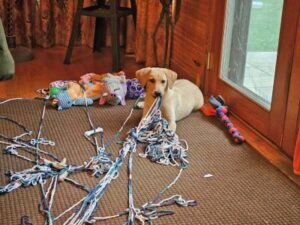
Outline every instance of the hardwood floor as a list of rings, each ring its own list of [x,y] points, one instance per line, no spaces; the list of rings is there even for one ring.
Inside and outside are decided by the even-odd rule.
[[[71,64],[67,65],[63,64],[66,48],[64,47],[57,46],[52,48],[46,49],[38,48],[34,49],[34,61],[16,64],[16,73],[12,79],[4,81],[0,81],[0,98],[5,98],[24,97],[29,98],[38,96],[36,90],[40,88],[46,88],[51,81],[60,80],[79,80],[80,76],[86,73],[92,72],[99,73],[111,72],[111,52],[110,48],[103,48],[101,53],[97,52],[93,53],[91,48],[85,47],[75,47],[71,60]],[[131,78],[135,76],[135,71],[143,67],[143,65],[137,64],[134,57],[122,54],[122,60],[123,70],[126,74],[127,78]]]

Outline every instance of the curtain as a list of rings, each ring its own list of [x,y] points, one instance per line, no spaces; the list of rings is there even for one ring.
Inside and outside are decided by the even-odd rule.
[[[300,128],[298,134],[298,136],[297,137],[295,149],[294,153],[293,166],[294,172],[296,175],[300,175]]]
[[[136,39],[136,62],[145,62],[145,66],[157,66],[162,65],[164,53],[165,38],[164,27],[165,22],[160,23],[159,29],[155,38],[157,55],[157,63],[155,57],[154,45],[153,40],[153,34],[157,23],[159,19],[160,14],[162,7],[159,0],[137,0],[137,16]]]
[[[14,29],[16,37],[16,43],[19,45],[23,45],[29,47],[38,46],[46,48],[57,45],[67,46],[70,37],[74,15],[77,5],[77,0],[16,0],[14,6]],[[86,45],[92,47],[93,43],[95,28],[95,18],[91,17],[82,16],[81,19],[80,29],[76,44],[79,45]],[[132,18],[130,18],[121,20],[121,32],[120,39],[121,45],[124,45],[126,41],[128,47],[125,51],[130,52],[134,52],[133,44],[134,40],[134,31]],[[105,46],[111,46],[110,35],[110,24],[107,20],[103,29],[105,36]],[[13,0],[0,0],[0,15],[4,22],[6,21],[6,17],[5,6],[7,2]],[[96,0],[84,0],[84,6],[88,6],[95,4]],[[122,0],[121,5],[130,5],[130,1]]]
[[[67,46],[70,37],[73,21],[73,17],[76,7],[77,0],[0,0],[0,16],[5,22],[5,3],[8,1],[14,1],[14,28],[16,36],[16,44],[30,47],[37,46],[47,48],[57,45]],[[137,25],[135,30],[134,27],[132,17],[121,20],[121,28],[122,30],[120,39],[121,45],[126,45],[126,53],[136,53],[136,62],[141,63],[145,62],[146,66],[156,66],[157,64],[154,56],[153,33],[159,17],[162,8],[159,0],[136,0],[137,8]],[[95,18],[82,16],[79,35],[77,40],[76,45],[85,45],[92,47],[94,38]],[[165,38],[164,35],[164,21],[160,26],[155,39],[156,43],[158,65],[161,65],[163,60]],[[111,46],[110,29],[110,23],[107,22],[104,29],[105,35],[105,46]],[[85,0],[83,5],[87,6],[94,4],[96,0]],[[130,0],[121,0],[122,5],[130,6]]]

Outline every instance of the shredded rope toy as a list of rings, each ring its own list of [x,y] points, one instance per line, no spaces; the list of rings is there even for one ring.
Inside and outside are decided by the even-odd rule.
[[[23,216],[21,219],[21,225],[33,225],[30,221],[29,217],[27,216]]]
[[[0,186],[0,194],[8,193],[22,186],[26,187],[39,184],[42,194],[41,199],[40,210],[45,216],[45,225],[51,225],[68,213],[73,212],[64,223],[66,225],[81,225],[107,219],[118,217],[124,215],[128,215],[127,225],[134,225],[136,220],[144,224],[147,222],[152,225],[154,220],[162,216],[171,215],[175,213],[170,210],[158,211],[158,208],[176,204],[180,206],[192,206],[196,205],[196,200],[184,200],[181,195],[175,195],[165,199],[161,199],[162,195],[174,185],[181,175],[183,170],[188,167],[187,154],[188,147],[186,143],[178,139],[178,135],[168,129],[168,123],[161,116],[160,106],[162,102],[160,98],[156,99],[146,117],[142,119],[138,126],[129,131],[117,158],[113,162],[110,158],[110,154],[106,153],[106,149],[119,135],[132,114],[133,108],[131,110],[129,115],[119,130],[109,143],[105,145],[103,141],[103,128],[95,128],[92,122],[87,104],[85,108],[87,117],[91,127],[90,131],[85,132],[85,136],[90,143],[95,147],[96,155],[90,158],[90,160],[78,166],[66,164],[66,159],[61,160],[53,154],[40,149],[40,146],[45,145],[56,146],[53,141],[41,137],[47,102],[49,98],[45,97],[44,103],[39,124],[37,136],[27,141],[22,139],[22,137],[32,135],[31,131],[21,124],[4,116],[0,116],[0,119],[4,119],[20,127],[25,132],[15,137],[8,137],[4,134],[0,134],[0,143],[6,145],[4,152],[34,163],[34,167],[18,172],[10,171],[6,174],[10,177],[10,182],[5,186]],[[136,147],[140,142],[147,145],[144,153],[140,155],[160,164],[178,166],[180,170],[176,178],[167,186],[159,192],[153,201],[146,203],[139,208],[135,207],[133,199],[132,177],[133,165],[133,153],[136,152]],[[118,171],[128,154],[128,209],[113,216],[99,217],[94,217],[100,201],[111,182],[118,177]],[[52,206],[55,194],[58,187],[58,181],[66,181],[87,192],[86,196],[57,216],[54,216],[52,212]],[[88,187],[68,177],[74,172],[93,172],[93,175],[97,177],[103,176],[94,188]],[[20,150],[24,150],[34,156],[34,160],[19,153]],[[97,134],[101,134],[100,144],[95,136]],[[46,191],[45,185],[48,180],[51,181]],[[26,223],[30,218],[24,217],[22,223]]]
[[[86,197],[82,199],[69,209],[67,211],[71,210],[76,206],[80,204],[80,208],[64,223],[67,225],[71,225],[76,224],[81,225],[87,222],[94,222],[99,219],[93,217],[99,202],[108,186],[117,174],[127,155],[130,153],[128,167],[129,176],[128,187],[129,199],[128,218],[127,225],[131,225],[135,223],[135,220],[139,220],[143,225],[147,221],[151,221],[159,217],[157,213],[156,207],[164,206],[164,201],[157,203],[156,202],[146,203],[142,209],[135,208],[133,200],[132,185],[132,155],[136,150],[137,142],[146,143],[161,143],[161,148],[164,150],[169,149],[170,146],[164,144],[164,141],[160,141],[158,137],[164,133],[174,133],[168,136],[176,137],[177,136],[174,132],[167,130],[168,123],[161,117],[161,113],[159,109],[161,99],[157,99],[149,111],[147,115],[139,124],[136,128],[131,129],[123,144],[123,148],[120,150],[119,155],[109,170],[99,182],[96,187],[91,190]],[[196,204],[195,200],[188,201],[184,200],[181,196],[177,196],[177,201],[172,198],[173,200],[171,204],[177,203],[183,206],[192,206]],[[180,162],[177,164],[184,168],[187,165],[186,154],[181,154],[179,159],[176,159]],[[161,195],[173,185],[179,177],[177,177],[175,181],[161,192],[159,196],[155,200],[159,199]],[[110,218],[116,217],[125,214],[121,213]],[[152,210],[152,213],[148,214],[148,208]],[[178,152],[185,149],[178,147]],[[58,219],[61,215],[54,219],[54,220]],[[156,217],[151,215],[156,214]],[[163,214],[159,216],[165,215]]]
[[[214,109],[213,109],[211,113],[212,113],[218,117],[224,124],[228,131],[231,135],[233,137],[233,141],[236,143],[241,144],[245,141],[245,139],[238,130],[233,124],[227,115],[228,111],[228,108],[226,104],[224,99],[220,96],[219,95],[216,99],[213,95],[209,99],[210,104],[212,105]]]

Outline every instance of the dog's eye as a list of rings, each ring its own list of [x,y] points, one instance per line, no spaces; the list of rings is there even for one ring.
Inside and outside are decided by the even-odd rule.
[[[161,83],[164,84],[166,83],[166,80],[161,80]]]
[[[155,83],[155,79],[151,79],[149,80],[151,83]]]

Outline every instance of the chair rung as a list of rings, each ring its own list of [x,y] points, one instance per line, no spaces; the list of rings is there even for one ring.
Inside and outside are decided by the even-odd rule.
[[[120,0],[110,0],[111,4],[110,6],[104,4],[105,0],[97,0],[97,5],[87,7],[83,7],[83,0],[78,0],[78,5],[74,17],[71,35],[65,57],[64,63],[66,64],[70,63],[70,60],[75,42],[79,32],[80,18],[82,16],[90,16],[100,18],[106,18],[110,20],[111,26],[112,55],[112,71],[120,71],[121,67],[120,52],[119,33],[120,34],[120,24],[119,18],[127,16],[132,15],[133,19],[134,25],[136,25],[136,5],[135,0],[130,0],[132,8],[124,7],[120,7]],[[95,23],[94,46],[94,50],[98,48],[101,41],[101,34],[97,31],[104,21],[101,19],[97,19]]]
[[[109,10],[109,6],[105,6],[100,8],[99,6],[89,6],[91,7],[86,7],[81,9],[80,12],[81,15],[99,17],[111,17],[113,16],[110,9]],[[117,12],[117,16],[119,17],[131,15],[135,13],[133,9],[124,7],[119,7],[118,11]]]

